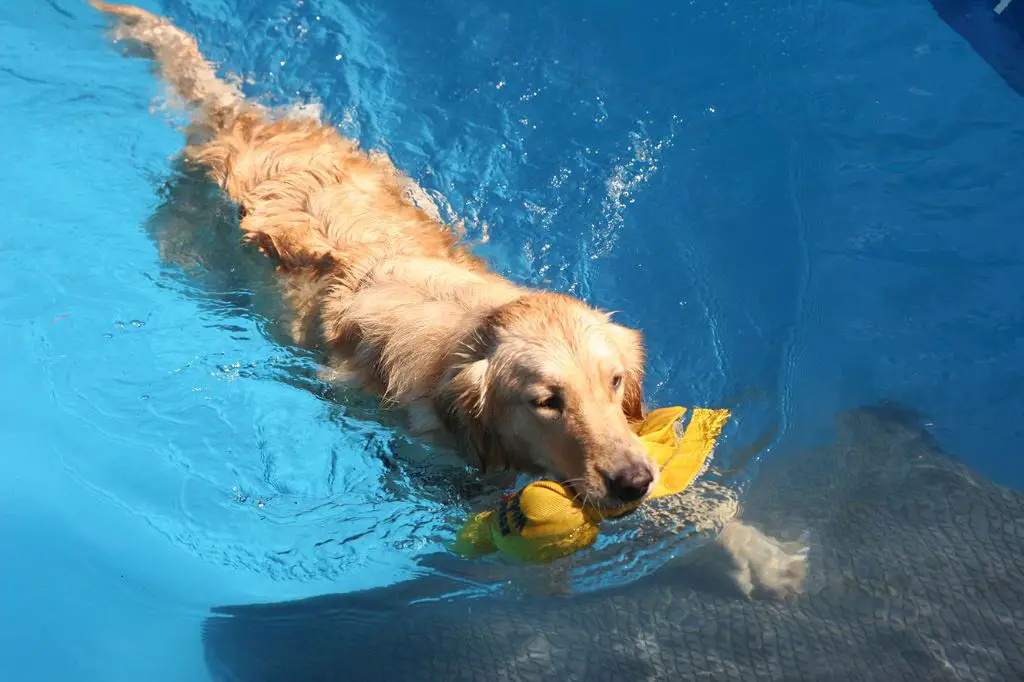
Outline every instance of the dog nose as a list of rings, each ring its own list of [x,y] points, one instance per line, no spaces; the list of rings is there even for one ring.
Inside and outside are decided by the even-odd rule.
[[[639,500],[646,494],[653,479],[653,475],[647,466],[642,463],[635,463],[626,466],[615,474],[607,477],[607,484],[610,495],[626,503]]]

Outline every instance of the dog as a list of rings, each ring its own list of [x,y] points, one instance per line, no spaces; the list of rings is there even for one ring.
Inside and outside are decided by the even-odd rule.
[[[645,498],[656,482],[659,470],[629,426],[643,418],[642,389],[645,350],[641,332],[612,322],[610,315],[567,295],[519,286],[493,272],[460,241],[452,229],[408,199],[411,179],[399,172],[383,152],[365,152],[333,128],[313,120],[289,116],[246,99],[235,84],[219,77],[192,37],[166,19],[136,7],[89,0],[91,5],[112,18],[114,39],[125,42],[151,59],[175,96],[188,106],[191,119],[183,159],[206,173],[238,207],[242,237],[274,261],[283,297],[291,314],[290,333],[295,343],[321,352],[335,379],[353,383],[406,411],[410,430],[433,441],[452,443],[483,471],[499,469],[556,476],[585,503],[611,509]]]

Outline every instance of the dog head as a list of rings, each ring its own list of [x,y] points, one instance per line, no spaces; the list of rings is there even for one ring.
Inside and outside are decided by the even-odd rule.
[[[441,385],[441,407],[452,429],[465,435],[468,447],[478,456],[482,467],[501,467],[554,474],[586,503],[611,509],[642,498],[652,489],[659,471],[628,423],[643,418],[641,403],[644,350],[640,333],[611,322],[609,316],[565,295],[534,292],[496,309],[469,337],[459,356],[450,364]]]

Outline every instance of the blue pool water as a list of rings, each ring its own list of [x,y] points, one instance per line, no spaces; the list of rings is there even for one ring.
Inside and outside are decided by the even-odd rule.
[[[1024,97],[927,2],[536,2],[273,0],[148,0],[142,3],[195,33],[207,54],[273,103],[318,102],[329,119],[368,146],[382,146],[477,238],[489,237],[481,252],[512,278],[578,294],[645,330],[651,358],[647,388],[652,404],[729,406],[736,414],[717,457],[740,491],[777,452],[828,440],[835,412],[885,399],[914,408],[943,449],[1004,486],[1024,488],[1019,452],[1024,421]],[[234,235],[215,234],[209,205],[180,208],[184,220],[212,223],[204,243],[157,246],[161,228],[151,218],[167,197],[181,135],[149,108],[162,91],[144,63],[122,59],[104,37],[100,18],[80,0],[8,0],[0,10],[0,114],[5,163],[0,168],[0,363],[3,445],[0,449],[0,680],[206,680],[200,630],[208,611],[217,604],[267,602],[388,585],[425,571],[420,558],[442,551],[464,509],[454,491],[394,462],[403,437],[363,414],[325,399],[313,379],[313,359],[273,341],[272,321],[255,312],[267,294],[263,264],[213,257],[230,250]],[[612,539],[598,560],[576,565],[572,590],[599,590],[657,568],[658,553],[638,568],[627,543]],[[667,539],[662,553],[683,552],[680,540]]]

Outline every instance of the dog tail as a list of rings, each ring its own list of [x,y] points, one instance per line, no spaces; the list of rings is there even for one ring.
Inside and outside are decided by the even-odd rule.
[[[213,67],[203,56],[194,37],[175,26],[167,19],[131,5],[106,3],[101,0],[88,0],[93,7],[114,19],[113,38],[118,41],[124,41],[143,49],[143,55],[152,59],[158,67],[161,76],[187,105],[195,109],[201,120],[219,130],[226,128],[238,117],[245,105],[244,96],[238,87],[218,77]]]

